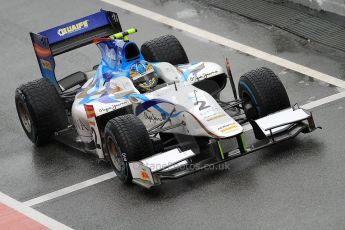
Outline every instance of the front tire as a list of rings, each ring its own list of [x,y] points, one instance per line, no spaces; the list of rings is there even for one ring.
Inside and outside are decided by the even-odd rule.
[[[263,117],[267,115],[281,110],[290,107],[290,103],[289,98],[284,86],[278,77],[273,71],[264,67],[263,67],[253,70],[245,74],[240,78],[238,87],[239,91],[239,97],[244,100],[244,111],[247,117],[248,118],[254,120]]]
[[[106,146],[108,153],[110,162],[118,178],[123,182],[127,184],[132,182],[132,176],[129,167],[129,162],[133,161],[137,161],[146,157],[150,156],[154,154],[153,146],[148,133],[143,123],[137,117],[132,114],[126,114],[128,115],[119,116],[109,120],[105,128],[105,140]]]
[[[16,109],[22,126],[27,136],[34,144],[38,146],[46,144],[50,141],[50,137],[57,131],[64,129],[68,126],[68,120],[63,103],[54,85],[45,78],[41,78],[27,83],[16,89],[15,96]]]

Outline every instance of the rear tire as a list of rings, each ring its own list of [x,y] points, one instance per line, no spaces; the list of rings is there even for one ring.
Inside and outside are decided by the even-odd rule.
[[[38,146],[46,144],[49,142],[50,138],[55,132],[63,129],[68,126],[68,120],[63,103],[54,85],[45,78],[41,78],[27,83],[16,89],[15,96],[16,109],[22,126],[26,134],[33,143]]]
[[[142,122],[137,117],[132,114],[126,114],[128,115],[119,116],[109,120],[105,128],[105,141],[109,157],[110,162],[118,178],[123,182],[129,184],[132,180],[132,176],[129,167],[129,162],[133,161],[137,161],[146,157],[150,156],[154,154],[153,146],[146,128]]]
[[[286,108],[290,107],[290,103],[289,98],[284,86],[278,77],[273,71],[264,67],[262,67],[255,70],[253,70],[245,74],[240,78],[238,87],[239,91],[239,97],[245,100],[244,106],[244,110],[247,118],[252,119],[257,119]]]
[[[184,64],[189,63],[189,61],[185,51],[183,47],[176,37],[172,35],[166,35],[151,40],[144,43],[141,47],[141,52],[145,59],[150,62],[167,62],[173,65]]]

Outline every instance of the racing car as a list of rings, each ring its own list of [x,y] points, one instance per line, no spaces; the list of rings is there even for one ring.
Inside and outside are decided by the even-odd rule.
[[[28,138],[37,146],[45,145],[54,139],[84,152],[92,153],[111,164],[118,178],[125,183],[134,183],[147,188],[161,184],[163,180],[177,179],[211,167],[215,167],[231,160],[295,137],[301,133],[309,133],[317,129],[311,113],[301,108],[296,104],[291,106],[288,95],[280,79],[269,69],[264,67],[253,70],[241,76],[236,90],[229,61],[226,60],[225,71],[220,65],[210,62],[190,62],[183,47],[176,37],[167,35],[147,41],[139,48],[135,42],[129,40],[129,36],[138,31],[134,28],[123,31],[118,16],[115,12],[101,10],[96,13],[38,33],[30,33],[31,38],[41,73],[43,78],[26,83],[17,88],[15,94],[15,102],[20,122]],[[80,71],[58,80],[55,74],[55,64],[54,57],[90,44],[98,45],[101,55],[101,62],[89,71],[84,72]],[[243,133],[252,129],[257,142],[247,144]],[[229,90],[233,96],[227,100],[222,100],[221,93]]]

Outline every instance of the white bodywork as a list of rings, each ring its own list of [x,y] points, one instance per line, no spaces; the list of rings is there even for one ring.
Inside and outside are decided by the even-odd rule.
[[[132,105],[133,111],[143,122],[148,129],[167,118],[161,111],[165,111],[165,115],[170,114],[173,109],[176,109],[166,126],[183,122],[185,125],[179,127],[166,132],[181,133],[196,136],[207,136],[217,138],[229,137],[241,133],[243,130],[241,126],[224,111],[222,109],[211,95],[193,86],[193,83],[207,78],[211,78],[220,74],[224,73],[222,68],[217,64],[208,62],[201,62],[193,64],[174,66],[168,63],[161,62],[154,65],[154,69],[159,77],[164,80],[167,84],[174,82],[176,84],[171,84],[149,93],[140,94],[133,84],[131,79],[125,76],[116,77],[100,87],[96,88],[97,92],[95,95],[95,88],[91,86],[96,84],[96,78],[90,78],[84,85],[81,92],[76,95],[72,108],[72,115],[74,124],[80,137],[83,142],[88,143],[94,141],[97,147],[97,153],[100,158],[104,158],[101,141],[102,137],[95,118],[127,106]],[[161,102],[138,113],[143,103],[154,100],[160,100]],[[101,99],[104,91],[107,91],[107,95],[117,100],[113,103],[103,103]],[[87,115],[86,106],[92,106],[93,110],[91,116]],[[90,94],[91,101],[87,103],[80,103]]]
[[[235,136],[243,132],[243,127],[224,111],[213,97],[206,92],[193,86],[195,82],[216,76],[223,73],[222,69],[219,65],[208,62],[200,62],[195,64],[183,65],[176,67],[168,63],[155,63],[154,68],[158,76],[166,82],[164,86],[156,90],[144,94],[140,94],[133,84],[131,78],[124,76],[117,76],[105,82],[96,87],[98,81],[95,77],[88,80],[82,88],[81,92],[76,95],[72,108],[72,115],[75,127],[81,139],[85,144],[94,141],[97,153],[100,158],[104,158],[102,139],[103,132],[99,129],[96,118],[103,115],[125,107],[131,107],[133,112],[144,124],[148,130],[153,127],[162,122],[168,120],[164,126],[167,127],[180,124],[174,128],[164,131],[165,132],[183,134],[194,136],[202,136],[220,139]],[[255,120],[266,136],[270,135],[268,128],[286,123],[288,121],[296,121],[305,119],[310,115],[301,110],[294,111],[290,109],[257,120]],[[289,128],[289,124],[281,127],[273,129],[273,133],[281,132]],[[88,103],[83,103],[86,97],[88,99]]]
[[[167,125],[175,125],[184,121],[185,125],[166,131],[168,132],[192,135],[193,136],[207,136],[217,138],[223,138],[237,135],[243,131],[242,127],[222,109],[212,96],[205,92],[185,82],[179,82],[181,83],[172,84],[148,94],[146,96],[152,100],[157,99],[167,102],[162,102],[157,105],[169,114],[175,109],[172,115],[172,118]],[[160,111],[153,106],[137,115],[143,122],[148,129],[165,120]],[[138,111],[136,107],[134,111]]]

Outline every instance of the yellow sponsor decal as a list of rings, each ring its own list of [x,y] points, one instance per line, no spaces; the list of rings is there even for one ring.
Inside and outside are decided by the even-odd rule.
[[[225,114],[221,113],[217,113],[214,115],[212,115],[206,118],[208,119],[205,121],[209,121],[208,122],[212,120],[213,120],[226,116]]]
[[[84,29],[88,28],[88,20],[86,20],[81,22],[80,22],[73,25],[62,28],[57,31],[57,32],[59,36],[63,36],[67,34],[68,34]]]
[[[233,123],[221,129],[220,132],[225,133],[231,132],[236,130],[238,129],[238,125],[235,123]]]

